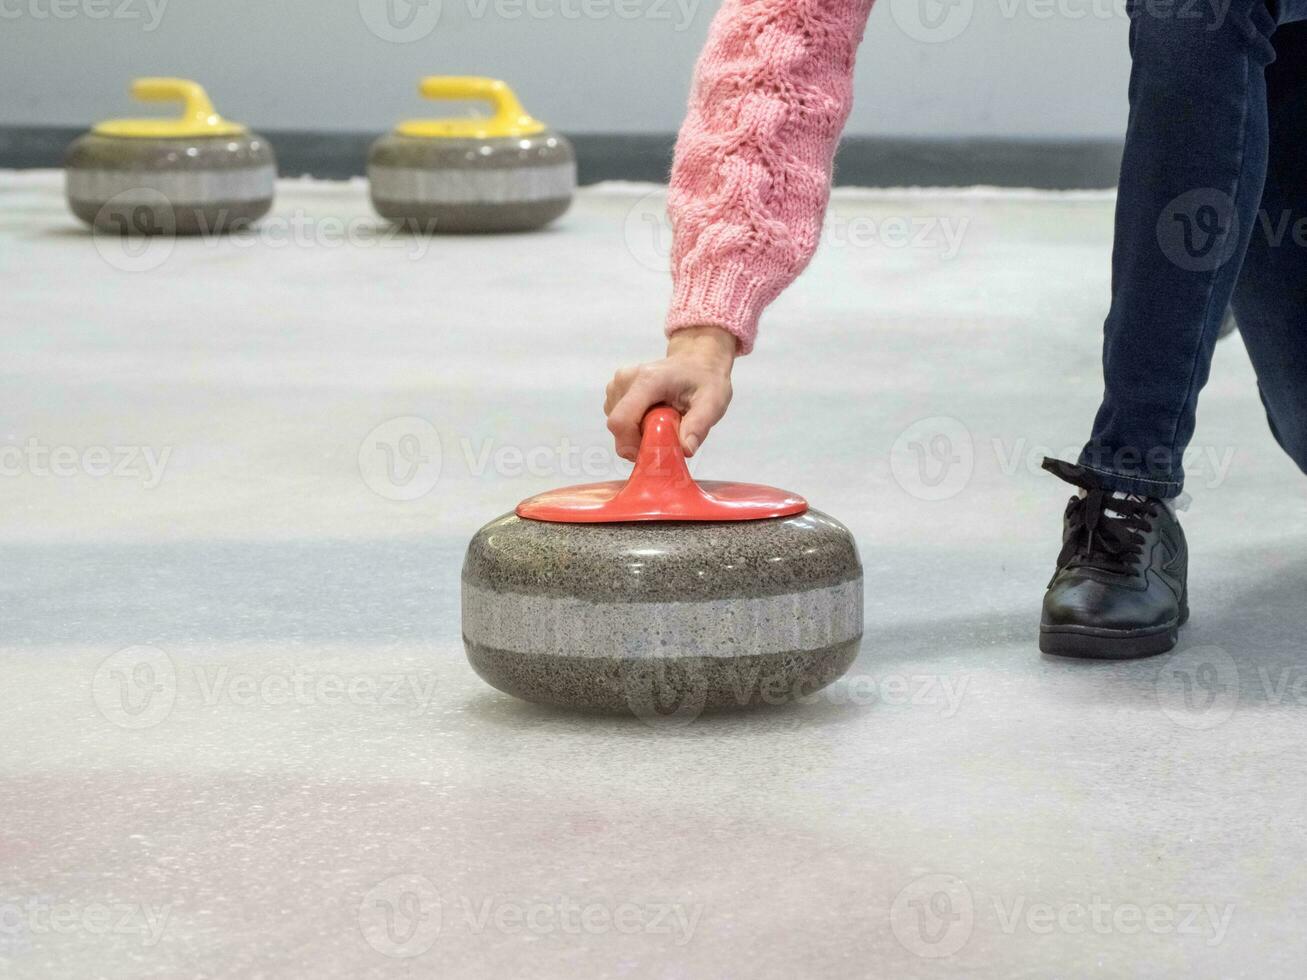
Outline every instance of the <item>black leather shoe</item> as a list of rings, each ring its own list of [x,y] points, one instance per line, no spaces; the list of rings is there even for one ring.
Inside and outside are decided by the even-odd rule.
[[[1099,483],[1094,472],[1057,460],[1045,459],[1042,467],[1086,492],[1070,500],[1065,513],[1063,547],[1043,602],[1039,646],[1044,653],[1090,658],[1121,659],[1165,653],[1175,646],[1179,628],[1187,619],[1187,543],[1175,515],[1158,498],[1134,496],[1119,498]]]

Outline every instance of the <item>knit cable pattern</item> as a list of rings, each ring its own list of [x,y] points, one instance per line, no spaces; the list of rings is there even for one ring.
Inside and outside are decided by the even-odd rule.
[[[666,333],[691,326],[714,325],[737,336],[742,354],[752,350],[761,313],[805,268],[816,249],[829,196],[834,151],[851,107],[853,66],[873,0],[725,0],[711,26],[708,40],[697,64],[688,111],[677,141],[667,205],[674,230],[672,256],[673,296]]]

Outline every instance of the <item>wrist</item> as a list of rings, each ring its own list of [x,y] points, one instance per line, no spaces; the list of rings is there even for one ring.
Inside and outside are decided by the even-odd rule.
[[[718,326],[693,326],[677,330],[668,339],[667,356],[690,356],[717,366],[729,373],[738,351],[738,340],[734,335]]]

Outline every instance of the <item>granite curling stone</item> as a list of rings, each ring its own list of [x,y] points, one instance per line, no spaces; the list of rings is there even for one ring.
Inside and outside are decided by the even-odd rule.
[[[170,78],[137,78],[131,89],[134,98],[149,102],[181,102],[184,108],[180,117],[112,120],[99,124],[68,147],[65,164],[67,200],[74,215],[97,230],[132,235],[167,234],[220,234],[243,228],[266,214],[273,204],[276,171],[273,152],[265,139],[219,116],[201,86],[192,81]]]
[[[419,92],[428,99],[490,102],[495,112],[487,118],[407,120],[372,146],[367,167],[373,206],[381,216],[412,231],[430,233],[481,233],[535,230],[548,224],[569,209],[576,185],[576,164],[573,149],[567,140],[527,114],[506,82],[488,78],[435,76],[422,79]]]
[[[737,483],[695,483],[686,469],[677,431],[679,416],[669,408],[655,408],[646,418],[637,463],[629,481],[587,485],[539,495],[482,528],[469,545],[462,573],[463,644],[472,666],[491,686],[528,701],[647,717],[795,701],[825,687],[846,672],[858,653],[862,631],[862,570],[854,539],[843,525],[782,490]]]

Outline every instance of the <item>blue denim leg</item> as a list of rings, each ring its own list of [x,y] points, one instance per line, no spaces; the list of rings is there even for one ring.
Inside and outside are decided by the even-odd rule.
[[[1258,383],[1274,436],[1299,467],[1307,472],[1307,24],[1297,23],[1282,26],[1273,37],[1278,59],[1267,71],[1270,159],[1262,202],[1233,301],[1242,336],[1258,376]]]
[[[1130,3],[1132,68],[1129,93],[1131,109],[1117,202],[1111,308],[1104,327],[1104,398],[1080,461],[1110,488],[1162,497],[1178,495],[1183,486],[1182,455],[1193,435],[1197,397],[1207,379],[1219,325],[1236,286],[1266,181],[1269,147],[1266,71],[1277,55],[1271,39],[1280,21],[1301,17],[1303,0],[1230,0],[1229,5],[1162,0],[1134,0]]]

